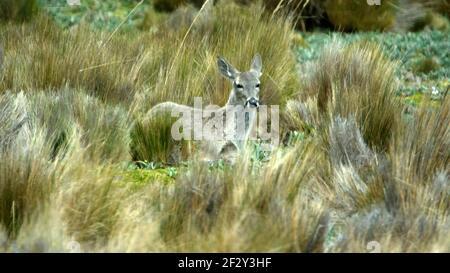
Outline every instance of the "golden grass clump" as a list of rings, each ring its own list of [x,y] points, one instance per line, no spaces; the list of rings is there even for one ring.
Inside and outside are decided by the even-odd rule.
[[[449,214],[449,157],[449,117],[450,101],[447,95],[438,110],[431,110],[425,101],[414,115],[412,122],[402,124],[396,129],[385,154],[372,154],[373,160],[367,161],[366,167],[362,168],[354,163],[334,167],[335,171],[332,187],[326,187],[320,192],[330,199],[337,214],[342,216],[333,225],[335,230],[343,236],[339,239],[335,238],[328,251],[345,252],[349,251],[362,252],[366,251],[399,252],[445,252],[449,250],[447,233],[450,229]],[[380,247],[378,250],[369,248],[372,243]]]
[[[422,102],[422,106],[417,111],[414,115],[413,121],[408,124],[404,124],[397,132],[390,148],[393,155],[395,155],[395,164],[402,165],[394,169],[408,182],[412,184],[431,184],[438,175],[442,173],[448,177],[450,158],[450,127],[448,126],[450,119],[450,97],[447,93],[442,103],[437,110],[433,111],[427,108],[427,101]]]
[[[137,119],[131,131],[130,136],[131,138],[130,151],[133,161],[152,162],[160,162],[166,164],[176,164],[183,160],[185,160],[187,156],[186,152],[187,146],[186,147],[187,141],[175,141],[172,137],[171,131],[172,129],[172,124],[177,120],[169,115],[158,115],[158,116],[143,120]]]
[[[96,120],[95,124],[84,121],[69,110],[87,102],[63,92],[59,96],[51,97],[41,93],[28,94],[20,93],[16,94],[8,93],[0,95],[0,110],[2,118],[0,134],[0,192],[0,222],[8,243],[18,241],[17,249],[7,248],[8,251],[63,251],[63,244],[70,242],[69,238],[73,237],[80,242],[88,241],[93,243],[108,235],[114,223],[113,213],[122,197],[117,197],[120,187],[111,185],[117,183],[118,166],[112,164],[102,168],[103,163],[118,163],[117,154],[108,150],[104,145],[116,145],[128,155],[128,142],[120,143],[120,128],[116,128],[103,121],[100,104],[95,105],[99,114],[88,116]],[[49,236],[38,236],[38,231],[53,224],[70,226],[48,229]],[[49,239],[54,235],[67,238],[60,242],[53,242]],[[123,117],[111,116],[107,118],[120,122]],[[64,143],[55,143],[60,140],[64,131]],[[94,109],[89,109],[89,113],[95,113]],[[53,209],[58,207],[58,213]]]
[[[127,201],[126,186],[120,184],[120,173],[114,166],[103,166],[99,163],[94,170],[88,167],[90,166],[82,163],[68,168],[66,172],[66,177],[61,178],[68,184],[64,190],[60,189],[62,201],[61,207],[63,212],[64,221],[67,225],[66,232],[78,242],[86,248],[91,248],[100,247],[107,243],[111,234],[116,227],[116,223],[119,218],[119,214],[122,204]],[[79,157],[76,154],[75,158]]]
[[[0,222],[10,236],[16,236],[19,229],[24,220],[32,214],[35,210],[39,209],[41,204],[50,198],[50,194],[55,185],[55,164],[49,161],[51,151],[43,129],[34,125],[27,115],[28,106],[26,96],[22,92],[16,96],[9,93],[0,98],[0,113],[2,117],[0,127]]]
[[[363,137],[370,147],[380,150],[386,149],[393,131],[397,125],[399,117],[399,101],[395,98],[396,82],[394,74],[396,65],[384,55],[378,45],[364,42],[356,43],[345,46],[338,41],[333,41],[322,53],[318,60],[311,66],[304,86],[305,93],[317,97],[319,112],[334,117],[343,117],[347,119],[350,115],[354,115]]]
[[[114,110],[113,106],[103,107],[98,103],[93,105],[88,96],[71,94],[70,91],[63,91],[53,97],[43,93],[28,94],[20,93],[16,94],[8,93],[1,96],[0,110],[2,114],[2,118],[0,134],[0,154],[2,161],[0,168],[0,183],[2,198],[1,220],[9,232],[16,232],[25,218],[48,199],[59,181],[56,174],[64,164],[72,165],[71,158],[74,148],[74,143],[79,143],[77,150],[83,150],[83,158],[78,160],[91,160],[95,162],[108,162],[117,163],[128,159],[128,134],[126,118],[126,114],[116,111],[107,111],[108,107]]]
[[[131,120],[124,108],[118,105],[105,104],[98,99],[86,94],[81,90],[77,91],[67,88],[63,89],[43,92],[38,92],[29,96],[30,106],[30,111],[29,116],[33,117],[35,121],[40,127],[47,128],[47,139],[52,140],[52,147],[53,155],[64,152],[70,142],[70,138],[73,131],[79,132],[81,136],[81,141],[83,146],[86,150],[86,155],[93,160],[116,162],[121,162],[129,159],[129,151],[128,147],[130,140],[129,134],[131,126]]]
[[[308,196],[308,192],[302,192],[303,184],[311,175],[309,165],[310,159],[319,160],[313,156],[316,150],[311,146],[298,147],[284,156],[280,156],[262,169],[261,174],[252,174],[252,167],[248,155],[241,158],[240,164],[213,173],[205,163],[195,163],[176,182],[173,193],[163,199],[163,205],[169,212],[162,219],[161,225],[162,236],[172,251],[190,251],[251,252],[255,251],[280,252],[290,251],[307,252],[321,252],[327,229],[328,216],[321,203],[314,200]]]

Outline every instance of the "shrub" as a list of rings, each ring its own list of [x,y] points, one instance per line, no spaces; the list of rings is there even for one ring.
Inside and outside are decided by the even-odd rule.
[[[0,11],[0,20],[13,21],[17,21],[21,22],[30,20],[34,16],[35,16],[38,11],[38,0],[1,0]]]
[[[380,6],[369,6],[366,1],[342,0],[338,0],[336,1],[325,1],[325,8],[328,16],[336,28],[344,30],[360,30],[364,31],[371,30],[388,30],[394,27],[396,18],[393,4],[397,4],[396,1],[380,1],[382,2]]]
[[[427,57],[423,56],[419,58],[418,58],[413,65],[412,69],[415,74],[422,73],[428,74],[429,73],[433,71],[438,70],[441,66],[438,59],[435,57]]]

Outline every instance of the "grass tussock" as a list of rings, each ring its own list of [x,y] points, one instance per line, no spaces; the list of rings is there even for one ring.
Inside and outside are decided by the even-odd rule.
[[[49,198],[55,183],[55,167],[53,163],[49,161],[50,153],[48,142],[42,129],[34,126],[26,114],[28,107],[26,98],[22,93],[16,96],[8,94],[0,98],[0,111],[2,118],[0,134],[0,142],[1,146],[0,153],[1,162],[0,167],[0,193],[1,197],[0,214],[0,221],[7,233],[13,236],[15,236],[25,218],[31,215],[40,204]]]
[[[130,124],[131,120],[124,108],[117,105],[105,104],[98,99],[86,94],[82,90],[77,91],[66,88],[57,91],[40,92],[30,96],[30,114],[41,127],[47,128],[47,138],[51,139],[53,155],[64,152],[70,142],[70,138],[74,131],[78,132],[81,136],[82,143],[90,159],[101,161],[121,162],[129,159],[129,151],[127,147],[130,141],[129,133],[131,126]]]
[[[324,50],[318,60],[308,68],[309,72],[306,77],[304,85],[305,94],[317,97],[317,104],[319,112],[334,118],[339,117],[349,118],[353,114],[365,140],[373,148],[380,150],[386,149],[392,134],[399,121],[399,101],[395,98],[396,82],[394,73],[396,65],[384,55],[378,45],[364,42],[345,45],[338,41],[334,41]]]
[[[2,196],[1,221],[11,236],[15,236],[22,223],[30,217],[46,203],[59,187],[67,187],[62,185],[65,172],[74,166],[74,155],[78,155],[77,161],[104,162],[117,163],[128,158],[128,131],[121,133],[126,123],[120,124],[127,116],[111,115],[115,112],[102,112],[101,103],[93,105],[88,96],[81,94],[77,96],[67,90],[51,98],[47,93],[37,93],[28,95],[7,93],[1,96],[0,110],[2,114],[0,141],[1,145],[0,154],[2,161],[0,168],[0,185]],[[87,181],[94,183],[99,179],[94,178]],[[97,116],[87,115],[86,110],[91,114],[97,112]]]
[[[449,197],[448,193],[449,171],[448,165],[449,157],[448,147],[449,133],[448,120],[449,100],[447,96],[440,107],[435,111],[430,109],[425,101],[415,114],[411,123],[407,123],[397,130],[391,141],[386,157],[371,161],[369,170],[358,168],[356,164],[351,165],[354,170],[348,170],[336,176],[337,185],[352,185],[338,195],[342,196],[346,192],[351,192],[352,200],[343,203],[357,205],[353,209],[349,207],[346,211],[353,211],[352,216],[336,226],[347,225],[351,227],[333,247],[333,251],[364,251],[365,246],[355,242],[364,242],[377,241],[382,248],[377,251],[410,252],[448,252],[448,240],[446,234],[449,230]]]
[[[450,143],[450,129],[448,123],[450,116],[450,99],[447,93],[442,103],[436,111],[431,111],[426,107],[427,101],[423,102],[421,107],[417,111],[412,122],[400,128],[394,139],[391,149],[396,156],[396,163],[408,168],[395,168],[400,172],[405,172],[404,175],[408,174],[408,180],[412,183],[430,184],[441,173],[448,178],[448,169],[450,157],[449,147]]]
[[[120,174],[115,169],[108,166],[99,166],[94,170],[90,170],[81,164],[67,171],[67,179],[73,180],[62,194],[64,200],[63,215],[67,228],[67,233],[71,235],[75,240],[86,247],[92,248],[104,245],[107,241],[115,226],[119,218],[119,214],[122,203],[126,200],[125,188],[119,184],[120,180],[118,179]]]
[[[299,182],[303,178],[309,178],[308,160],[313,158],[314,149],[308,146],[304,150],[298,147],[287,155],[278,157],[272,161],[272,167],[267,167],[259,174],[253,174],[248,159],[242,158],[241,164],[217,173],[210,171],[206,165],[198,164],[191,167],[176,183],[176,187],[170,197],[166,199],[168,203],[163,203],[164,207],[172,212],[163,218],[161,229],[163,237],[174,251],[222,251],[226,252],[241,251],[255,251],[282,252],[286,251],[315,252],[321,251],[327,228],[328,217],[321,204],[310,199],[307,194],[302,192]],[[206,242],[200,238],[207,238]]]
[[[133,161],[152,162],[160,162],[164,164],[175,164],[187,158],[188,141],[175,141],[171,136],[172,125],[176,120],[176,119],[164,114],[149,119],[137,120],[132,129],[130,135],[131,138],[130,151]]]

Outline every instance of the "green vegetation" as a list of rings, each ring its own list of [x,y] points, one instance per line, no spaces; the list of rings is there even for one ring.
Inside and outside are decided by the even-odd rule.
[[[22,22],[31,20],[39,11],[38,0],[0,0],[0,21],[11,21]]]
[[[138,25],[142,23],[142,18],[147,8],[149,8],[149,1],[144,1],[141,5],[139,0],[106,1],[88,0],[81,0],[79,5],[68,5],[67,0],[38,0],[43,10],[53,17],[58,24],[64,27],[70,27],[75,26],[81,23],[87,23],[96,28],[101,29],[106,29],[112,31],[120,26],[121,31],[133,31]]]

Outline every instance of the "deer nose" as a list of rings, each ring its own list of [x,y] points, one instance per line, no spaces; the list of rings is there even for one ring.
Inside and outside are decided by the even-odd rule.
[[[245,106],[249,105],[250,107],[254,107],[258,108],[259,106],[259,100],[253,97],[249,98],[246,102],[246,105]]]

